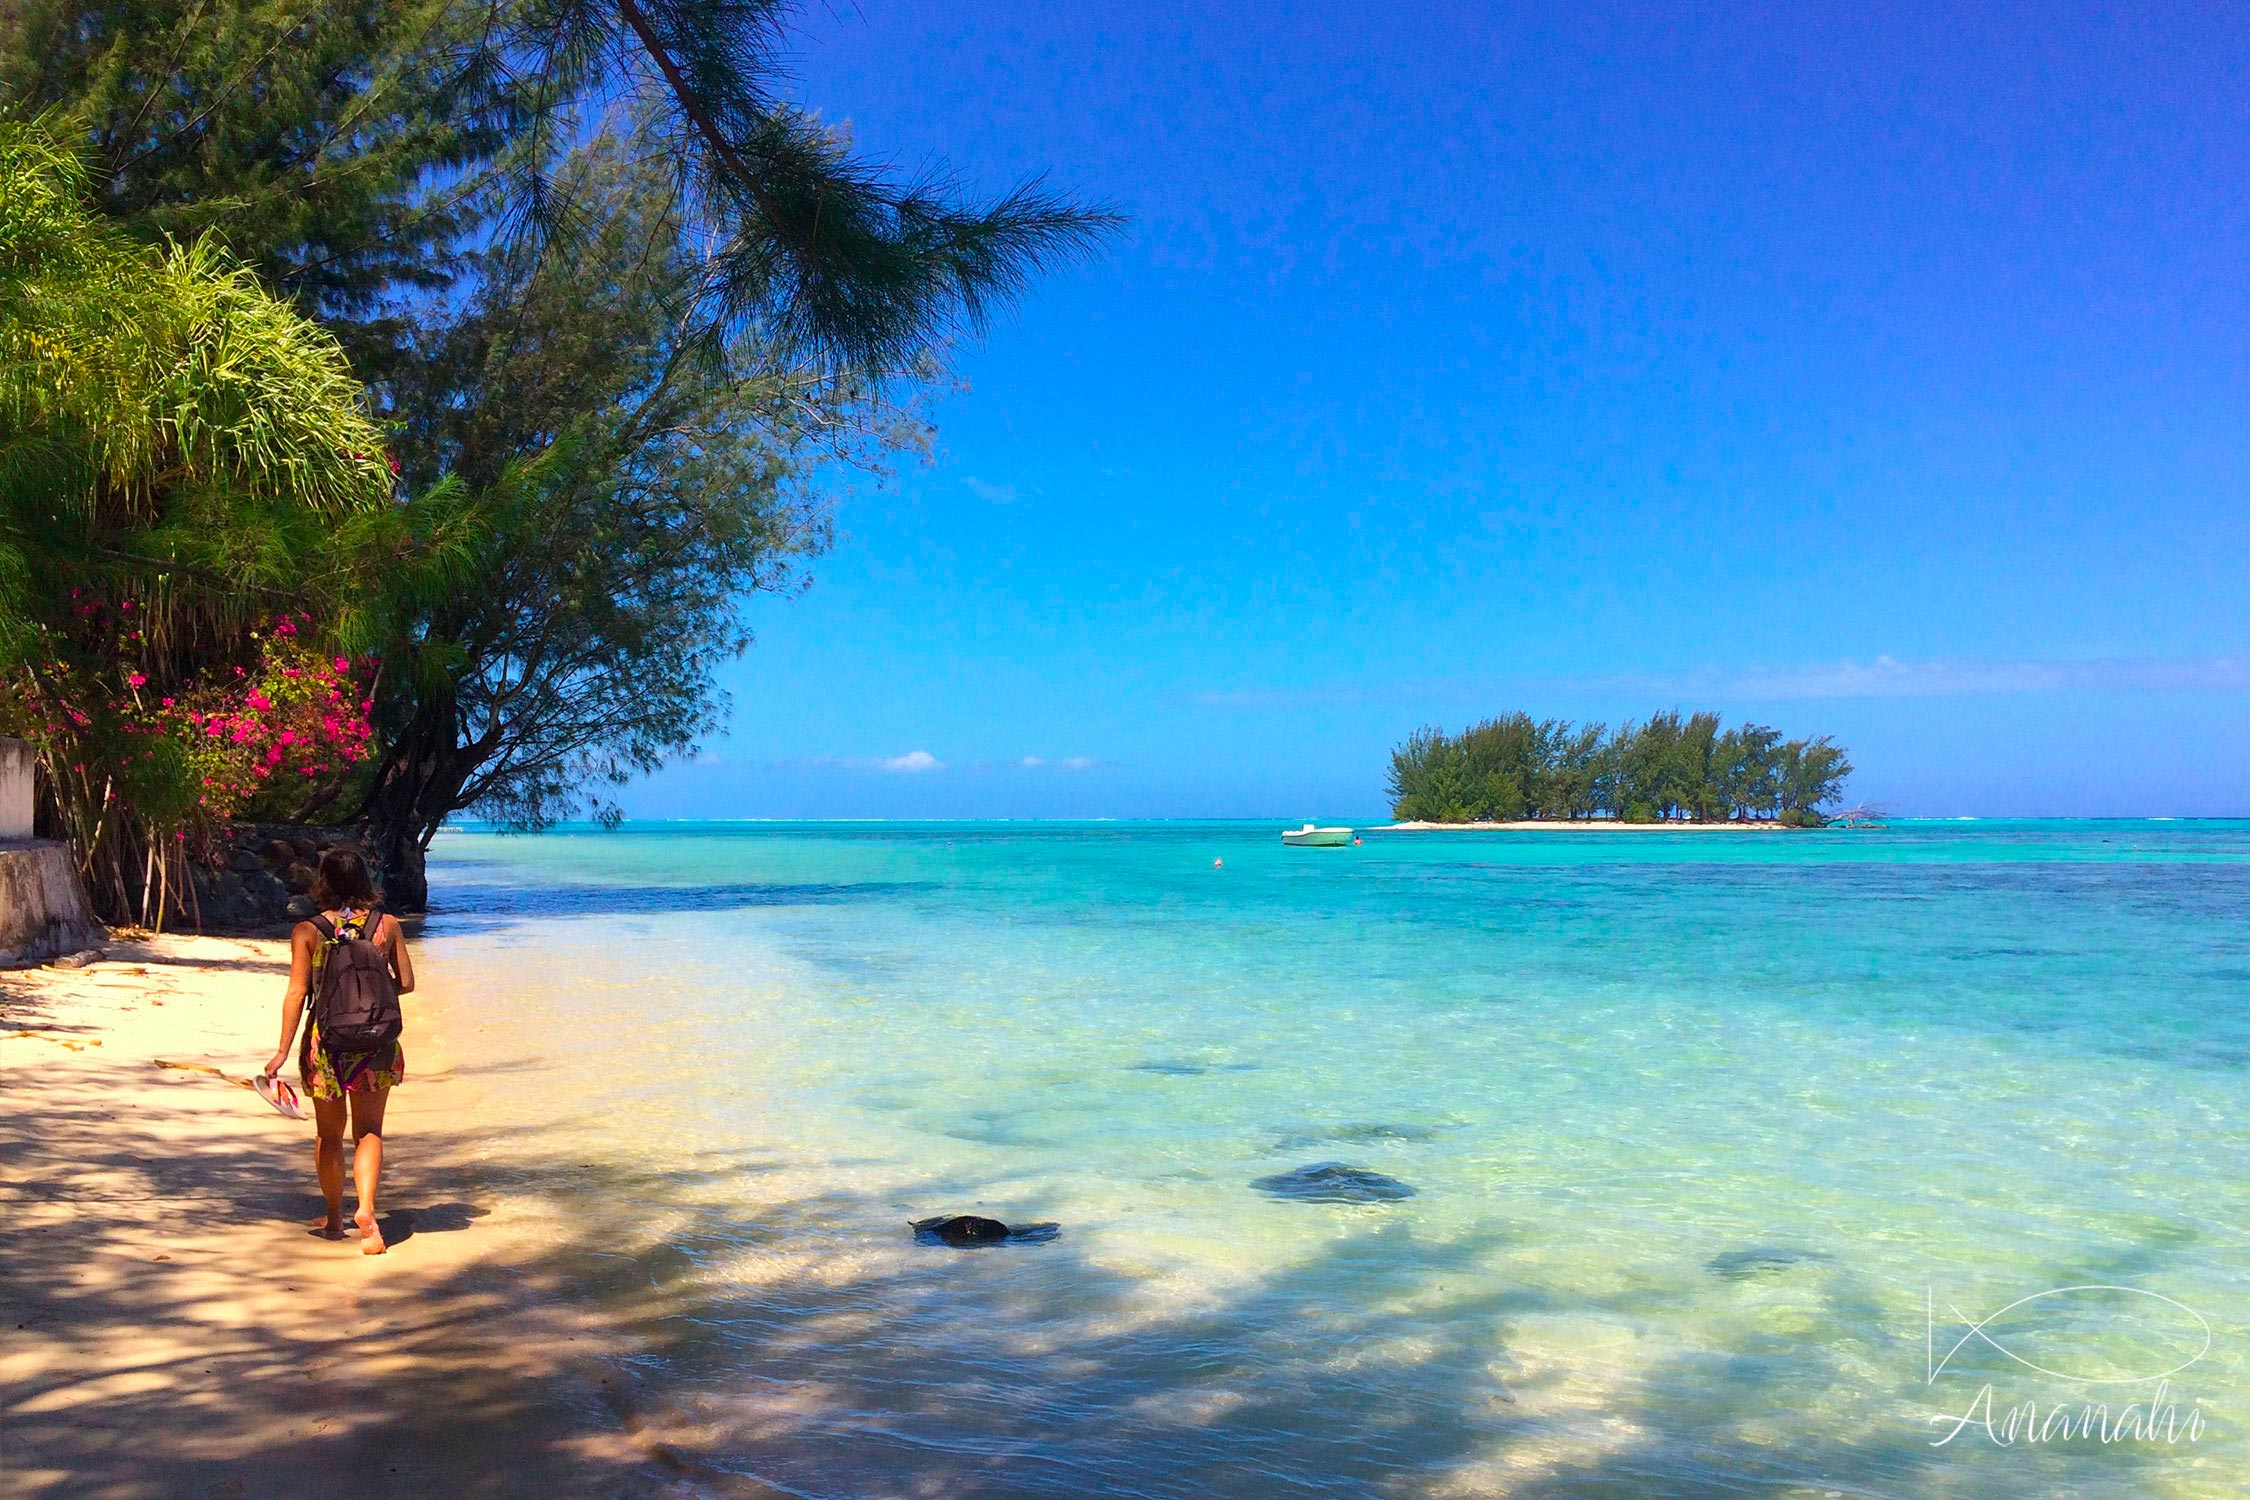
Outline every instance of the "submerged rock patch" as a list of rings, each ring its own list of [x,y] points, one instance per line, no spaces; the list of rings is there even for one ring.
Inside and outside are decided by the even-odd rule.
[[[1312,1132],[1285,1135],[1276,1140],[1272,1148],[1277,1151],[1302,1149],[1327,1142],[1358,1144],[1381,1142],[1423,1143],[1436,1139],[1437,1132],[1433,1127],[1386,1122],[1355,1122]]]
[[[1408,1184],[1378,1172],[1338,1162],[1319,1162],[1253,1180],[1251,1186],[1272,1196],[1305,1202],[1366,1203],[1394,1201],[1415,1196],[1417,1191]]]
[[[1176,1077],[1200,1076],[1215,1071],[1236,1072],[1255,1071],[1259,1065],[1254,1063],[1221,1063],[1213,1064],[1167,1059],[1155,1059],[1131,1065],[1127,1070]]]
[[[1778,1272],[1803,1263],[1827,1261],[1831,1257],[1821,1252],[1792,1247],[1753,1246],[1718,1254],[1705,1263],[1705,1270],[1724,1279],[1743,1280]]]

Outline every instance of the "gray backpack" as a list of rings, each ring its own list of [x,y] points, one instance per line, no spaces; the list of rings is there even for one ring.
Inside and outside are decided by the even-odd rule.
[[[366,935],[378,928],[378,913],[373,909],[360,913],[346,912],[341,929],[322,913],[311,920],[325,943],[313,1013],[324,1049],[332,1055],[372,1053],[398,1040],[404,1026],[397,983],[384,952]]]

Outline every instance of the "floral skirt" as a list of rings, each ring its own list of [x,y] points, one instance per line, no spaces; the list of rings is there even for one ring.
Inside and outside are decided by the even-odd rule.
[[[300,1076],[304,1094],[315,1099],[342,1099],[346,1093],[384,1089],[396,1086],[405,1079],[405,1062],[402,1045],[396,1042],[370,1052],[331,1057],[320,1043],[317,1023],[310,1023],[300,1053]]]

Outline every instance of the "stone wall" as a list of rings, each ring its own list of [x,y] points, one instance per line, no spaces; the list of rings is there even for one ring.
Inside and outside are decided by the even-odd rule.
[[[309,893],[322,851],[335,844],[357,842],[357,828],[242,823],[234,828],[228,856],[217,870],[198,868],[192,871],[204,932],[272,935],[287,932],[295,922],[315,913]]]

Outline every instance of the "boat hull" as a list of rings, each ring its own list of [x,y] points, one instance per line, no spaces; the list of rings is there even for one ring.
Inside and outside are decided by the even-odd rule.
[[[1283,843],[1295,847],[1336,847],[1349,845],[1352,837],[1352,830],[1347,828],[1334,829],[1290,830],[1281,834]]]

